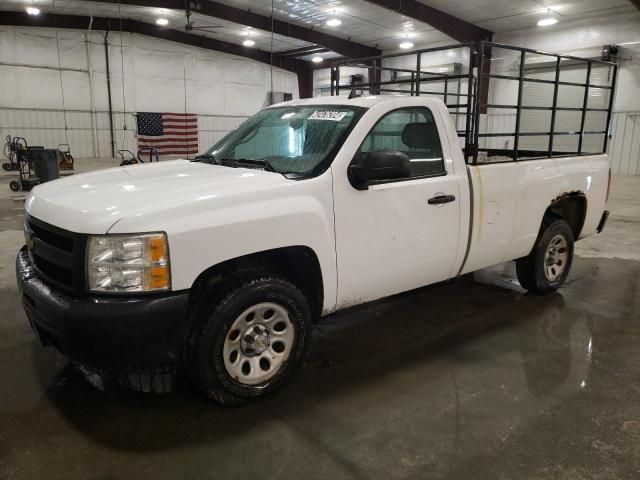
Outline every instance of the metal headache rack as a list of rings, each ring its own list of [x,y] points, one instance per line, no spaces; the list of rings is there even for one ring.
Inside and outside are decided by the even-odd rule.
[[[350,97],[362,95],[433,95],[441,97],[453,117],[467,163],[495,163],[556,157],[597,154],[606,152],[618,65],[603,60],[563,55],[485,41],[478,44],[464,43],[358,59],[345,59],[331,62],[330,92],[332,96],[348,93]],[[353,73],[348,83],[340,83],[341,72]]]

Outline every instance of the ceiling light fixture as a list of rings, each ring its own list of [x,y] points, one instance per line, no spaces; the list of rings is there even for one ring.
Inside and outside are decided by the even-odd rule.
[[[168,19],[164,18],[159,18],[156,20],[156,24],[161,25],[159,26],[164,26],[168,25],[169,22]]]
[[[315,63],[319,63],[323,62],[323,57],[319,56],[315,56],[312,58],[312,62]]]
[[[255,41],[248,39],[243,41],[243,45],[246,47],[251,47],[255,45]]]
[[[40,11],[41,10],[36,7],[27,7],[26,10],[27,13],[34,16],[39,15]]]
[[[413,47],[414,45],[412,42],[408,41],[404,41],[400,43],[399,46],[402,49],[409,49]]]
[[[341,25],[342,21],[337,18],[333,17],[335,18],[329,18],[331,19],[327,20],[326,24],[331,27],[335,27]]]
[[[538,21],[537,24],[537,25],[542,27],[547,26],[553,25],[559,22],[558,21],[556,18],[550,17],[549,18],[545,18]]]

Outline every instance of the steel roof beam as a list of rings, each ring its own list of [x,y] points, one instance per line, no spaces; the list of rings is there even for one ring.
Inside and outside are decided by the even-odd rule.
[[[312,29],[287,22],[210,0],[157,0],[86,0],[93,2],[160,8],[184,11],[186,6],[193,12],[269,32],[273,29],[275,34],[293,38],[325,47],[335,52],[348,57],[355,58],[381,54],[381,50]]]
[[[476,42],[482,40],[491,40],[493,32],[489,31],[441,11],[415,0],[364,0],[370,3],[388,9],[429,25],[459,42]]]

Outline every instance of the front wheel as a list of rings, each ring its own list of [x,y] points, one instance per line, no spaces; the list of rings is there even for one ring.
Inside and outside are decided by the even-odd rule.
[[[21,183],[17,181],[14,180],[10,182],[9,186],[12,191],[17,192],[21,190]]]
[[[561,219],[555,219],[544,223],[532,252],[526,257],[521,258],[516,261],[516,270],[518,279],[522,287],[533,293],[543,294],[555,291],[563,284],[567,277],[572,264],[574,249],[573,233],[567,222]]]
[[[268,276],[237,283],[235,288],[230,288],[226,294],[218,297],[207,297],[206,292],[194,309],[185,349],[185,364],[187,372],[195,384],[212,399],[227,405],[238,405],[271,392],[285,381],[300,362],[310,338],[311,318],[310,309],[306,298],[298,288],[284,278]]]

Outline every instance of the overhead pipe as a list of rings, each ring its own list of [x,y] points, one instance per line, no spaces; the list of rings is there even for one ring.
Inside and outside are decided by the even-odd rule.
[[[32,68],[49,70],[53,70],[58,72],[63,71],[77,72],[84,73],[88,73],[88,69],[73,68],[67,67],[61,67],[42,65],[26,63],[12,62],[0,62],[0,66],[2,66]]]
[[[85,35],[85,41],[89,83],[90,105],[91,125],[92,131],[94,155],[96,158],[100,156],[99,147],[97,127],[97,122],[95,106],[94,90],[93,86],[94,82],[91,54],[90,48],[91,42],[90,36],[92,32],[93,16],[90,16],[89,26],[86,34]]]
[[[110,130],[110,134],[111,156],[115,158],[116,154],[115,149],[114,130],[113,125],[113,116],[112,101],[111,90],[110,67],[109,58],[108,43],[108,39],[109,31],[108,28],[105,32],[104,39],[105,59],[106,65],[106,79],[107,83],[108,103],[109,120]]]

